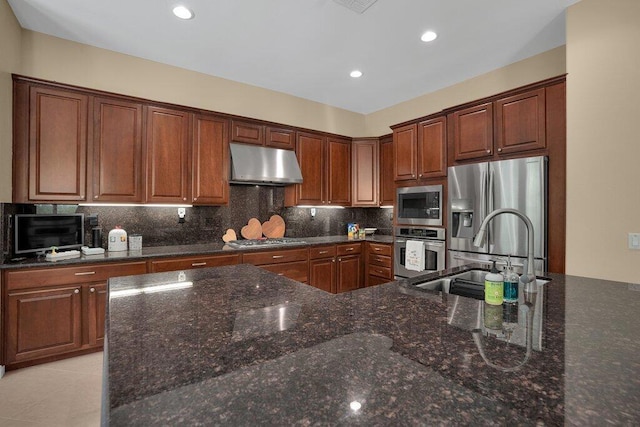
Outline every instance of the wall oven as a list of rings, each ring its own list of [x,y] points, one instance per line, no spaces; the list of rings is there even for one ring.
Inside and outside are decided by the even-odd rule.
[[[442,197],[443,185],[429,185],[431,186],[397,187],[397,224],[416,225],[442,226]]]
[[[397,278],[407,278],[438,271],[445,269],[446,252],[445,237],[445,229],[429,227],[400,226],[394,228],[394,273]],[[406,246],[408,240],[418,240],[424,242],[424,249],[425,267],[424,271],[416,271],[406,268]]]

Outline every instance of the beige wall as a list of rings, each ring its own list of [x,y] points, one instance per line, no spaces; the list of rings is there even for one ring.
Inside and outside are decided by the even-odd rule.
[[[617,0],[613,8],[611,3],[599,0],[583,0],[569,8],[567,18],[567,157],[567,273],[572,274],[640,283],[640,250],[628,250],[627,232],[640,232],[640,103],[640,48],[640,2],[636,0]]]
[[[566,70],[565,61],[565,47],[562,46],[543,53],[435,92],[420,96],[410,100],[370,114],[366,116],[366,123],[368,136],[379,136],[391,132],[389,126],[437,112],[450,107],[502,92],[531,83],[564,74]]]
[[[0,202],[11,202],[12,142],[12,88],[11,73],[19,71],[20,65],[21,35],[21,29],[6,0],[0,0]]]

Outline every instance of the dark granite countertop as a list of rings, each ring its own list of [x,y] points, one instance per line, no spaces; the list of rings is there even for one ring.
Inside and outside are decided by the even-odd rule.
[[[207,244],[162,246],[154,247],[144,247],[139,251],[105,252],[105,255],[83,255],[78,258],[54,261],[54,262],[47,261],[42,257],[37,258],[33,257],[14,262],[8,262],[0,265],[0,269],[16,269],[38,267],[48,267],[92,263],[119,262],[146,260],[152,258],[161,258],[183,256],[193,256],[262,250],[270,250],[294,248],[299,247],[352,242],[368,242],[393,243],[393,236],[377,235],[366,236],[366,239],[349,240],[347,236],[306,237],[297,239],[301,243],[289,243],[285,245],[270,245],[238,248],[221,241]]]
[[[635,316],[640,304],[640,285],[553,274],[537,294],[522,294],[516,309],[486,307],[482,301],[415,288],[410,281],[399,281],[342,294],[333,295],[249,265],[234,266],[110,279],[105,353],[105,386],[103,423],[115,426],[182,425],[451,425],[638,425],[640,421],[640,333]]]

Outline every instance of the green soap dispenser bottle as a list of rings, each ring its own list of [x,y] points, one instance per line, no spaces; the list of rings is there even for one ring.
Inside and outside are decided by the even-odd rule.
[[[492,305],[501,305],[503,302],[504,294],[504,280],[502,275],[498,270],[496,266],[496,262],[494,259],[492,267],[491,272],[486,275],[484,284],[485,292],[485,303]]]

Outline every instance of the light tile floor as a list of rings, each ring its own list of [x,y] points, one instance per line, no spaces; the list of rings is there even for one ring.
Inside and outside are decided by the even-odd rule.
[[[0,380],[0,426],[5,427],[47,426],[52,427],[85,427],[100,426],[100,421],[103,352],[100,352],[7,372]]]

